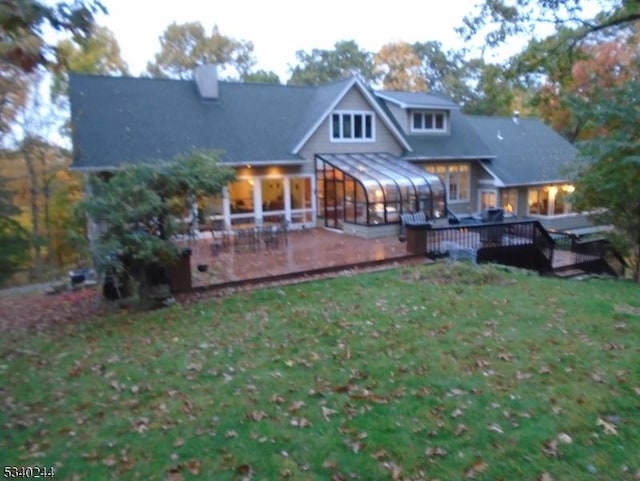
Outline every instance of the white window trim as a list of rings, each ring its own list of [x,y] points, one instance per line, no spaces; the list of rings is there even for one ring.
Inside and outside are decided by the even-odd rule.
[[[253,188],[254,211],[250,213],[231,213],[231,202],[228,185],[225,187],[223,193],[223,217],[226,226],[230,228],[233,220],[244,219],[253,219],[257,225],[262,225],[264,215],[284,213],[287,221],[291,223],[293,214],[309,214],[313,220],[317,215],[314,184],[315,184],[315,176],[307,173],[277,173],[279,174],[247,175],[238,175],[235,181],[254,181]],[[263,197],[262,194],[262,180],[282,180],[285,205],[284,209],[272,212],[265,213],[262,208]],[[311,206],[297,209],[292,209],[289,196],[291,191],[291,180],[298,178],[306,178],[310,180]],[[307,227],[312,227],[312,221],[301,224]]]
[[[411,112],[410,119],[410,123],[411,131],[417,133],[449,133],[449,115],[447,111],[435,110],[422,110],[420,111],[415,111]],[[423,117],[423,127],[425,124],[424,118],[426,115],[430,115],[434,116],[432,125],[434,126],[431,128],[424,128],[426,127],[418,128],[414,128],[414,116],[418,114]],[[441,129],[435,127],[435,114],[439,114],[443,115],[443,128]]]
[[[371,143],[376,141],[376,117],[374,111],[358,110],[334,110],[329,117],[329,140],[333,143]],[[342,130],[343,115],[347,114],[352,116],[352,123],[355,116],[362,116],[363,120],[363,130],[365,125],[364,120],[367,116],[371,116],[371,138],[361,137],[363,138],[353,138],[355,137],[348,138],[342,137],[335,138],[333,128],[333,115],[339,115],[341,135],[344,133]]]
[[[498,207],[498,203],[500,200],[499,194],[497,189],[484,188],[480,188],[479,190],[478,188],[478,203],[477,205],[479,210],[482,211],[482,194],[484,193],[493,194],[495,198],[495,202],[497,204],[493,206],[493,208],[497,208]]]
[[[542,219],[570,217],[580,215],[580,213],[571,211],[569,212],[555,213],[555,197],[556,193],[552,194],[548,191],[548,204],[547,213],[543,214],[538,213],[534,214],[530,212],[530,207],[529,196],[531,190],[541,190],[545,187],[534,188],[536,187],[530,187],[527,191],[527,215],[533,218],[538,218]],[[554,209],[554,213],[550,214],[549,211]]]
[[[445,189],[447,198],[447,204],[463,204],[471,202],[471,166],[469,163],[453,164],[448,164],[436,163],[432,166],[439,166],[437,167],[445,166],[445,179],[442,180],[445,185]],[[465,198],[459,199],[451,199],[449,186],[451,185],[450,179],[451,173],[450,168],[455,165],[463,165],[467,167],[467,181],[466,190],[467,194]],[[426,169],[429,172],[435,175],[439,175],[437,173]]]
[[[502,195],[504,191],[514,191],[515,193],[515,202],[513,206],[513,212],[509,213],[505,210],[505,214],[517,215],[518,213],[519,193],[518,189],[510,188],[506,188],[499,192],[499,197],[500,207],[504,209],[505,207],[503,203]]]

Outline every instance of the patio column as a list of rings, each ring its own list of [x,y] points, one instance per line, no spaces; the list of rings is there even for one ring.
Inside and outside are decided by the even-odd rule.
[[[228,186],[224,186],[222,193],[223,199],[222,205],[223,211],[223,219],[225,230],[231,230],[231,218],[230,220],[231,212],[231,207],[230,203],[229,190]]]
[[[292,218],[291,213],[291,191],[290,178],[285,176],[283,184],[283,191],[285,214],[285,219],[289,225]]]
[[[254,184],[253,187],[254,214],[254,218],[256,225],[260,226],[263,225],[262,195],[262,184],[261,179],[257,177],[253,177]]]

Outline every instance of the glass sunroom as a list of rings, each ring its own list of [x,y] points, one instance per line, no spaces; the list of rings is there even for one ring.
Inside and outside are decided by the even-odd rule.
[[[428,219],[438,219],[446,216],[446,196],[445,187],[440,178],[406,161],[387,153],[356,153],[354,154],[330,154],[316,155],[317,194],[318,202],[318,217],[323,218],[325,227],[342,229],[345,222],[362,225],[394,224],[400,222],[400,213],[424,212]]]

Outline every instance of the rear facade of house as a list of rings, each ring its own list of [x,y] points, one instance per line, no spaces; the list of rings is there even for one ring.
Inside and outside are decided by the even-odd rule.
[[[74,168],[88,175],[113,170],[126,163],[166,161],[194,150],[219,150],[222,162],[236,169],[237,177],[220,196],[204,200],[200,206],[204,219],[228,229],[286,221],[293,228],[324,227],[366,237],[395,236],[402,213],[421,212],[435,224],[477,216],[488,209],[501,208],[507,216],[540,219],[547,228],[576,229],[588,226],[587,216],[573,211],[569,197],[574,188],[562,172],[577,158],[574,147],[537,119],[465,116],[453,101],[439,94],[373,91],[355,77],[316,87],[304,87],[252,84],[218,81],[214,66],[203,66],[194,73],[194,80],[178,80],[80,75],[70,75],[70,94],[73,126]]]

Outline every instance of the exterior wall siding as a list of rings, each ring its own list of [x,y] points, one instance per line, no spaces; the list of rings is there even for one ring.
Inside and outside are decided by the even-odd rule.
[[[314,155],[318,153],[341,153],[386,152],[396,155],[402,154],[402,148],[391,132],[377,115],[375,118],[375,142],[330,142],[330,124],[331,120],[329,115],[322,123],[301,150],[301,155],[311,162],[311,169],[313,169]],[[371,106],[355,86],[337,106],[335,110],[353,110],[372,111]]]
[[[404,132],[409,132],[409,115],[407,110],[403,109],[397,105],[392,103],[386,102],[387,107]]]

